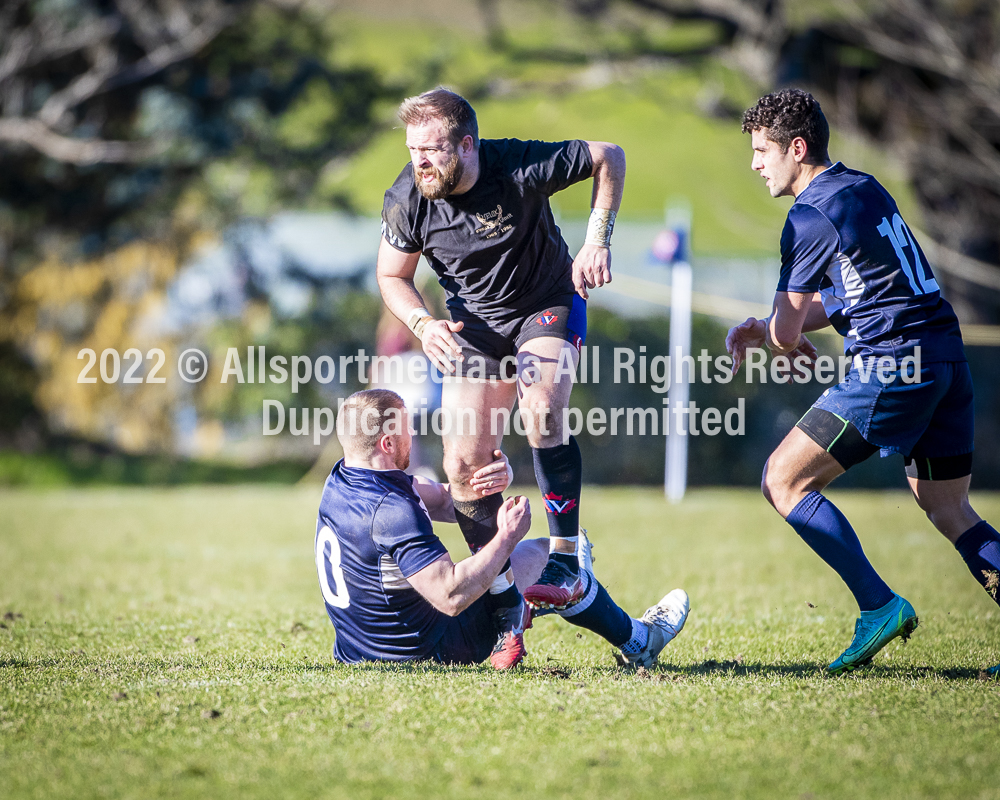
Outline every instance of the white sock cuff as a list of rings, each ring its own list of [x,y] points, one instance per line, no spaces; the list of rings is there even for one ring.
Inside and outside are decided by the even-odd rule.
[[[640,652],[646,645],[648,641],[648,628],[644,623],[631,617],[632,629],[632,637],[619,648],[627,655],[634,655]]]
[[[489,594],[500,594],[508,590],[513,583],[512,569],[508,569],[508,570],[499,574],[492,583],[489,589]]]

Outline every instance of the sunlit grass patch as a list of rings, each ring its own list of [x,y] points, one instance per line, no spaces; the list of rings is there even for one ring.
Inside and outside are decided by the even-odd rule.
[[[250,487],[161,490],[15,491],[0,495],[0,564],[0,792],[5,797],[449,797],[507,796],[550,797],[1000,797],[996,733],[1000,710],[1000,684],[980,679],[980,668],[1000,661],[1000,613],[905,494],[834,493],[879,569],[917,608],[922,625],[908,644],[892,643],[869,670],[833,680],[822,669],[850,640],[856,609],[843,585],[753,491],[701,490],[670,507],[655,490],[585,489],[582,516],[595,545],[596,571],[625,609],[636,615],[676,585],[692,597],[692,617],[655,669],[634,674],[618,669],[607,642],[549,616],[528,632],[529,657],[515,673],[427,664],[346,666],[331,661],[332,629],[323,611],[311,553],[316,490]],[[993,495],[974,498],[980,513],[1000,517],[1000,501]],[[457,557],[464,549],[454,526],[437,526]],[[540,518],[532,535],[546,534]]]

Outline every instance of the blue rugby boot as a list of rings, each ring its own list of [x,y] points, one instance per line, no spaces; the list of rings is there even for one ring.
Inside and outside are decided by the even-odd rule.
[[[995,666],[987,669],[986,672],[987,676],[994,678],[1000,677],[1000,664]]]
[[[871,662],[874,656],[892,640],[900,636],[905,642],[918,625],[918,618],[911,604],[899,596],[894,594],[893,599],[883,607],[875,610],[861,612],[861,617],[857,620],[854,637],[850,645],[827,669],[830,674],[837,675],[852,671]]]

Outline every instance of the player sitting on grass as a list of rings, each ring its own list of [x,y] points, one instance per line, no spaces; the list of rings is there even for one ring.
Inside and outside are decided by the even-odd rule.
[[[974,512],[968,500],[973,453],[973,386],[957,318],[940,293],[932,271],[890,194],[871,176],[831,162],[828,156],[829,127],[819,104],[808,92],[785,90],[763,97],[743,115],[743,132],[752,134],[753,166],[765,180],[772,197],[794,196],[781,239],[781,270],[771,316],[763,320],[751,318],[730,330],[725,343],[738,371],[748,348],[766,346],[775,354],[812,359],[816,351],[802,333],[832,325],[845,339],[845,351],[854,361],[846,380],[823,393],[776,449],[765,464],[762,489],[767,499],[814,551],[840,575],[854,595],[861,610],[851,645],[827,668],[836,675],[869,663],[875,654],[898,635],[907,638],[919,623],[912,605],[890,589],[870,564],[849,521],[821,492],[835,477],[878,452],[903,454],[911,493],[937,529],[953,543],[976,579],[997,598],[995,586],[1000,570],[1000,535]]]
[[[489,658],[496,668],[514,667],[503,653],[504,634],[498,636],[488,592],[509,558],[517,585],[524,588],[537,580],[549,556],[547,539],[523,540],[532,519],[526,497],[508,498],[499,509],[496,535],[473,555],[454,564],[430,521],[456,522],[450,486],[407,474],[411,441],[410,423],[402,399],[392,391],[376,389],[358,392],[347,399],[337,418],[337,432],[345,453],[327,479],[320,506],[315,543],[315,556],[322,595],[336,632],[333,657],[342,662],[431,660],[451,664],[477,664]],[[660,651],[682,630],[689,610],[687,594],[675,589],[636,621],[617,606],[593,575],[584,534],[578,558],[586,589],[581,601],[559,613],[570,623],[592,630],[620,649],[625,664],[649,667],[656,663]],[[497,450],[498,459],[473,474],[470,485],[481,497],[504,491],[512,477],[506,459]]]

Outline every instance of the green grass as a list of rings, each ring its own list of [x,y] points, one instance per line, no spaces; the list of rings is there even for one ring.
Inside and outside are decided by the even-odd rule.
[[[833,493],[858,528],[872,561],[920,613],[921,626],[908,645],[893,643],[870,670],[835,680],[821,670],[849,642],[855,613],[848,591],[753,491],[694,491],[680,506],[667,506],[655,490],[587,489],[583,515],[595,541],[596,571],[625,609],[637,614],[673,586],[685,586],[692,598],[691,620],[658,669],[643,677],[622,673],[614,665],[609,644],[551,617],[540,620],[528,635],[530,654],[523,669],[504,675],[482,668],[333,666],[330,656],[333,633],[322,607],[310,549],[318,490],[267,487],[0,492],[0,614],[0,793],[2,797],[468,798],[473,797],[1000,798],[1000,684],[977,680],[979,668],[1000,662],[1000,613],[971,579],[960,559],[903,494]],[[1000,495],[981,495],[973,499],[981,514],[1000,519]],[[454,526],[437,526],[454,553],[462,553]]]
[[[195,460],[156,455],[136,455],[113,452],[99,453],[86,445],[53,446],[51,450],[33,454],[0,449],[0,487],[41,487],[52,488],[64,486],[217,484],[272,483],[292,484],[301,479],[311,466],[307,463],[291,461],[278,461],[252,466],[203,460]]]

